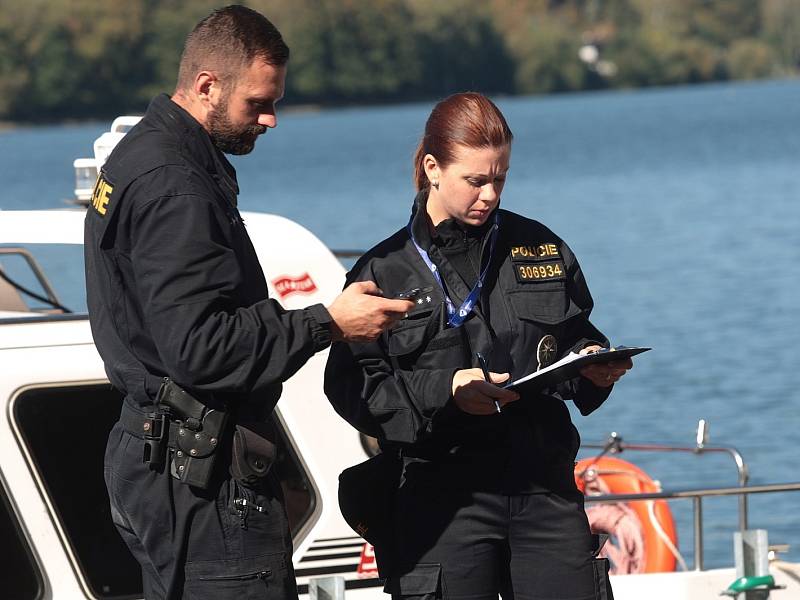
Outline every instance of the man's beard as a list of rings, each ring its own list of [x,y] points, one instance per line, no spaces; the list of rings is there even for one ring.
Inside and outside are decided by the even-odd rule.
[[[242,155],[250,153],[253,149],[258,135],[263,134],[267,128],[261,125],[251,125],[238,127],[230,121],[228,113],[228,98],[222,98],[217,109],[210,113],[207,120],[208,132],[215,146],[224,153],[235,155]]]

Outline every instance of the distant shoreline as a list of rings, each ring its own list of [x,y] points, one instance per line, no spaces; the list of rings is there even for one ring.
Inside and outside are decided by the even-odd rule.
[[[616,88],[597,90],[580,90],[539,94],[489,94],[495,99],[535,97],[543,98],[558,97],[565,97],[588,94],[611,94],[637,92],[652,92],[685,88],[699,88],[711,86],[719,86],[794,82],[800,80],[800,76],[790,76],[760,79],[740,79],[657,86],[645,86],[633,88]],[[396,105],[422,103],[428,102],[433,104],[442,98],[436,97],[429,98],[412,98],[394,101],[366,102],[344,102],[289,104],[279,107],[280,114],[313,113],[328,110],[371,108]],[[71,118],[49,121],[0,121],[0,133],[22,128],[32,128],[88,124],[109,122],[124,112],[108,117],[96,117],[83,119]],[[127,114],[144,114],[144,111],[132,111]]]

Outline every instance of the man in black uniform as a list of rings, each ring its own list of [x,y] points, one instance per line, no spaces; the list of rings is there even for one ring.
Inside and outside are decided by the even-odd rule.
[[[110,434],[104,470],[114,521],[142,568],[145,598],[295,598],[296,590],[291,561],[291,541],[279,486],[269,469],[276,437],[266,424],[281,392],[281,385],[315,353],[336,340],[372,340],[413,306],[409,301],[384,299],[372,281],[347,288],[327,309],[320,304],[289,312],[268,297],[266,281],[237,209],[238,188],[234,169],[222,154],[250,153],[258,136],[276,125],[275,104],[282,98],[289,51],[276,28],[259,13],[240,6],[228,6],[203,19],[186,39],[175,95],[155,97],[141,122],[126,135],[103,166],[86,219],[85,242],[88,303],[93,334],[111,383],[125,395],[121,417]]]

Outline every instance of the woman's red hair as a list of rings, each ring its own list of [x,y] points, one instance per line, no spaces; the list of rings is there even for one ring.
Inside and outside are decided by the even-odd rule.
[[[499,147],[510,145],[513,139],[513,135],[503,115],[494,103],[482,94],[474,92],[465,92],[449,96],[437,104],[432,111],[426,123],[424,134],[417,148],[414,159],[414,179],[417,192],[430,186],[424,167],[424,158],[428,153],[435,157],[441,167],[446,167],[453,161],[457,146],[464,146],[472,149]]]

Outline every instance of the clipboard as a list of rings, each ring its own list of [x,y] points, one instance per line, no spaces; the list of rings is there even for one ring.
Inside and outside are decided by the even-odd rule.
[[[562,382],[578,376],[581,368],[593,364],[599,364],[626,359],[651,350],[651,347],[637,347],[618,346],[587,354],[570,353],[558,361],[546,367],[510,382],[502,387],[521,393],[533,393],[552,387]]]

